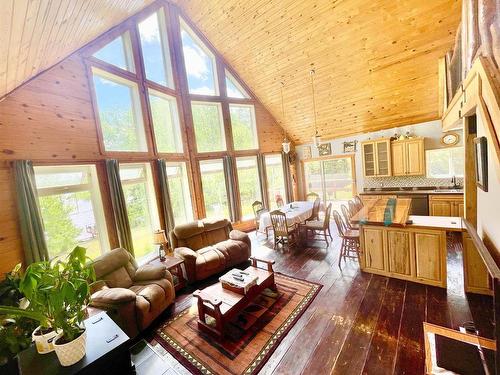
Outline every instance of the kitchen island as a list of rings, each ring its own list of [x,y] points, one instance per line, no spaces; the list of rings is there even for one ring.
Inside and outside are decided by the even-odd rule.
[[[451,231],[458,232],[464,232],[464,225],[461,217],[422,216],[410,215],[411,199],[407,198],[396,199],[394,208],[390,208],[390,222],[388,222],[387,208],[390,198],[380,198],[365,202],[365,206],[352,217],[352,222],[360,225],[360,266],[363,271],[440,287],[446,288],[447,283],[446,264],[447,254],[446,233]]]

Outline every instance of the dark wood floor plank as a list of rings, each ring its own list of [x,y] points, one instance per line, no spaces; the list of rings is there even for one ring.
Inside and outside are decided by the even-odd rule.
[[[386,375],[393,368],[396,355],[399,334],[399,330],[405,298],[406,282],[401,280],[394,279],[390,279],[387,286],[377,324],[370,346],[370,349],[365,362],[363,370],[363,374]]]
[[[357,313],[355,319],[348,336],[343,344],[341,352],[332,370],[332,374],[361,374],[364,364],[376,326],[384,297],[385,295],[388,278],[376,275],[373,275],[364,297]]]
[[[450,328],[452,327],[451,316],[448,303],[448,297],[446,289],[431,286],[427,286],[427,291],[426,314],[426,322],[427,322],[445,327]]]
[[[343,277],[333,285],[329,294],[331,297],[329,305],[330,321],[318,343],[302,373],[305,374],[322,374],[326,370],[332,369],[351,328],[360,305],[364,297],[370,281],[371,275],[364,273],[359,273],[355,278]],[[336,288],[344,282],[346,289],[338,289]]]
[[[422,323],[425,319],[426,299],[426,287],[409,281],[406,290],[404,307],[401,321],[400,330],[396,360],[394,371],[395,374],[411,374],[420,375],[424,373],[424,352],[423,329]]]

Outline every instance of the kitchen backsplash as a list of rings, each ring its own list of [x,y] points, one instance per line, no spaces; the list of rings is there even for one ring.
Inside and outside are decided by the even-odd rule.
[[[428,178],[421,176],[403,176],[401,177],[384,177],[370,178],[366,177],[364,180],[364,188],[370,189],[368,188],[392,187],[396,188],[403,187],[447,187],[452,185],[451,178]],[[463,186],[463,178],[457,178],[457,183]]]

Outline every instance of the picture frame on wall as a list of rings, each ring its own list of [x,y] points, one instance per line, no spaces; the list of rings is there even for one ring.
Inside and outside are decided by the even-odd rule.
[[[475,157],[474,159],[475,163],[475,167],[476,185],[481,189],[486,192],[488,191],[488,170],[487,147],[487,138],[483,136],[484,137],[478,137],[474,139],[475,153]]]
[[[324,144],[320,144],[318,147],[319,156],[327,156],[332,154],[331,145],[331,143],[322,143]]]
[[[312,153],[311,146],[305,146],[303,150],[303,158],[306,159],[310,159],[312,157]]]
[[[353,141],[349,141],[343,142],[343,152],[346,153],[355,153],[356,151],[357,141],[355,140]]]

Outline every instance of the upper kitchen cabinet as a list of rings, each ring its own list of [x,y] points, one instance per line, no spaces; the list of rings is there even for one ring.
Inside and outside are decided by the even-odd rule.
[[[425,161],[424,138],[413,138],[411,139],[392,141],[391,144],[392,168],[393,176],[420,176],[425,174]]]
[[[391,144],[389,138],[382,138],[384,139],[373,140],[362,142],[363,171],[365,177],[387,177],[392,175],[391,166],[391,153],[390,148]]]

